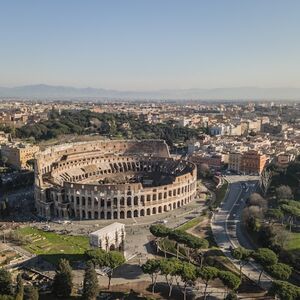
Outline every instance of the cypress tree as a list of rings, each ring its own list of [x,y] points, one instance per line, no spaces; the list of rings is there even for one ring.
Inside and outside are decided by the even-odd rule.
[[[85,271],[83,287],[83,292],[82,299],[87,300],[95,300],[98,294],[99,288],[97,275],[94,268],[93,264],[91,262],[87,262],[87,267]]]
[[[20,273],[17,276],[17,281],[16,292],[15,290],[16,298],[14,299],[19,300],[23,300],[24,293],[24,289],[22,277]]]
[[[10,272],[2,268],[0,270],[0,295],[12,295],[13,293],[12,284],[12,280]]]
[[[58,269],[56,270],[56,274],[54,278],[52,289],[53,292],[56,296],[64,298],[68,297],[72,294],[73,284],[72,279],[73,281],[72,269],[70,265],[68,260],[64,259],[60,259],[58,266]]]
[[[39,298],[39,294],[37,288],[33,287],[35,286],[27,285],[29,286],[25,286],[24,291],[24,298],[22,299],[27,300],[38,300]]]

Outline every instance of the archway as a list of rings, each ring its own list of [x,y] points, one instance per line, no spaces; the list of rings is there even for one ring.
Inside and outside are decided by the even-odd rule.
[[[127,211],[127,218],[132,218],[132,212],[131,211]]]

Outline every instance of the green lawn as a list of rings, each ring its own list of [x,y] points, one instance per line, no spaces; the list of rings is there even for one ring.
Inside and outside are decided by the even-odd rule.
[[[179,226],[178,229],[185,231],[194,227],[200,223],[203,219],[203,217],[201,216],[199,217],[194,218]]]
[[[59,258],[66,258],[72,261],[81,260],[85,250],[89,249],[89,242],[88,237],[82,236],[59,235],[53,232],[46,232],[35,228],[29,227],[24,227],[17,229],[17,233],[26,239],[25,245],[23,247],[28,251],[37,255],[40,255],[47,260],[52,263],[56,264]]]
[[[298,256],[300,256],[300,233],[289,233],[289,237],[288,242],[286,246],[286,250],[291,251],[295,253],[297,253]]]

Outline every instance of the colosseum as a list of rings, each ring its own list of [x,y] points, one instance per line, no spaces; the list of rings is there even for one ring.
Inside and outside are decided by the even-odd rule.
[[[167,144],[162,140],[125,141],[113,140],[98,140],[87,142],[71,143],[51,147],[39,153],[35,159],[35,204],[39,216],[48,219],[54,218],[65,219],[127,219],[159,214],[176,209],[192,201],[196,193],[196,166],[189,161],[171,159]]]

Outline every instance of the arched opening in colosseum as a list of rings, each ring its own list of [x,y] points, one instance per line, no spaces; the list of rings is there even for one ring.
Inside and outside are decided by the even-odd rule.
[[[118,202],[116,197],[114,198],[113,199],[113,205],[116,206],[117,206],[117,202]]]
[[[151,213],[151,211],[149,207],[147,210],[147,215],[150,215]]]
[[[98,219],[99,217],[98,211],[95,211],[94,216],[95,219]]]
[[[158,213],[162,213],[162,207],[160,205],[158,208]]]
[[[82,218],[85,219],[86,218],[86,214],[84,210],[82,210]]]
[[[92,214],[89,210],[88,215],[88,219],[92,219]]]
[[[120,205],[123,206],[125,205],[125,201],[124,197],[121,197],[120,200]]]
[[[168,206],[168,210],[172,210],[172,204],[169,204]]]
[[[135,196],[134,199],[134,205],[138,205],[138,196]]]
[[[127,205],[130,206],[131,206],[132,202],[131,204],[131,197],[127,197]]]
[[[156,207],[153,207],[152,212],[152,214],[156,214]]]
[[[180,201],[178,201],[177,204],[177,208],[181,207],[180,206]]]
[[[107,214],[107,219],[111,219],[111,212],[108,211]]]
[[[100,219],[105,219],[105,214],[102,210],[100,214]]]
[[[145,213],[144,209],[141,209],[140,214],[140,216],[144,216],[145,214]]]
[[[138,217],[138,210],[134,210],[134,217]]]
[[[117,219],[118,217],[118,215],[116,211],[113,213],[113,219]]]
[[[167,206],[168,205],[164,205],[164,212],[167,212],[168,211]]]
[[[113,244],[111,244],[109,248],[110,251],[112,251],[116,250],[115,245]]]
[[[127,211],[127,218],[132,218],[132,212],[131,211]]]
[[[173,209],[176,209],[176,203],[174,201],[173,205]]]
[[[125,218],[125,214],[124,211],[121,211],[120,214],[120,219],[124,219]]]

